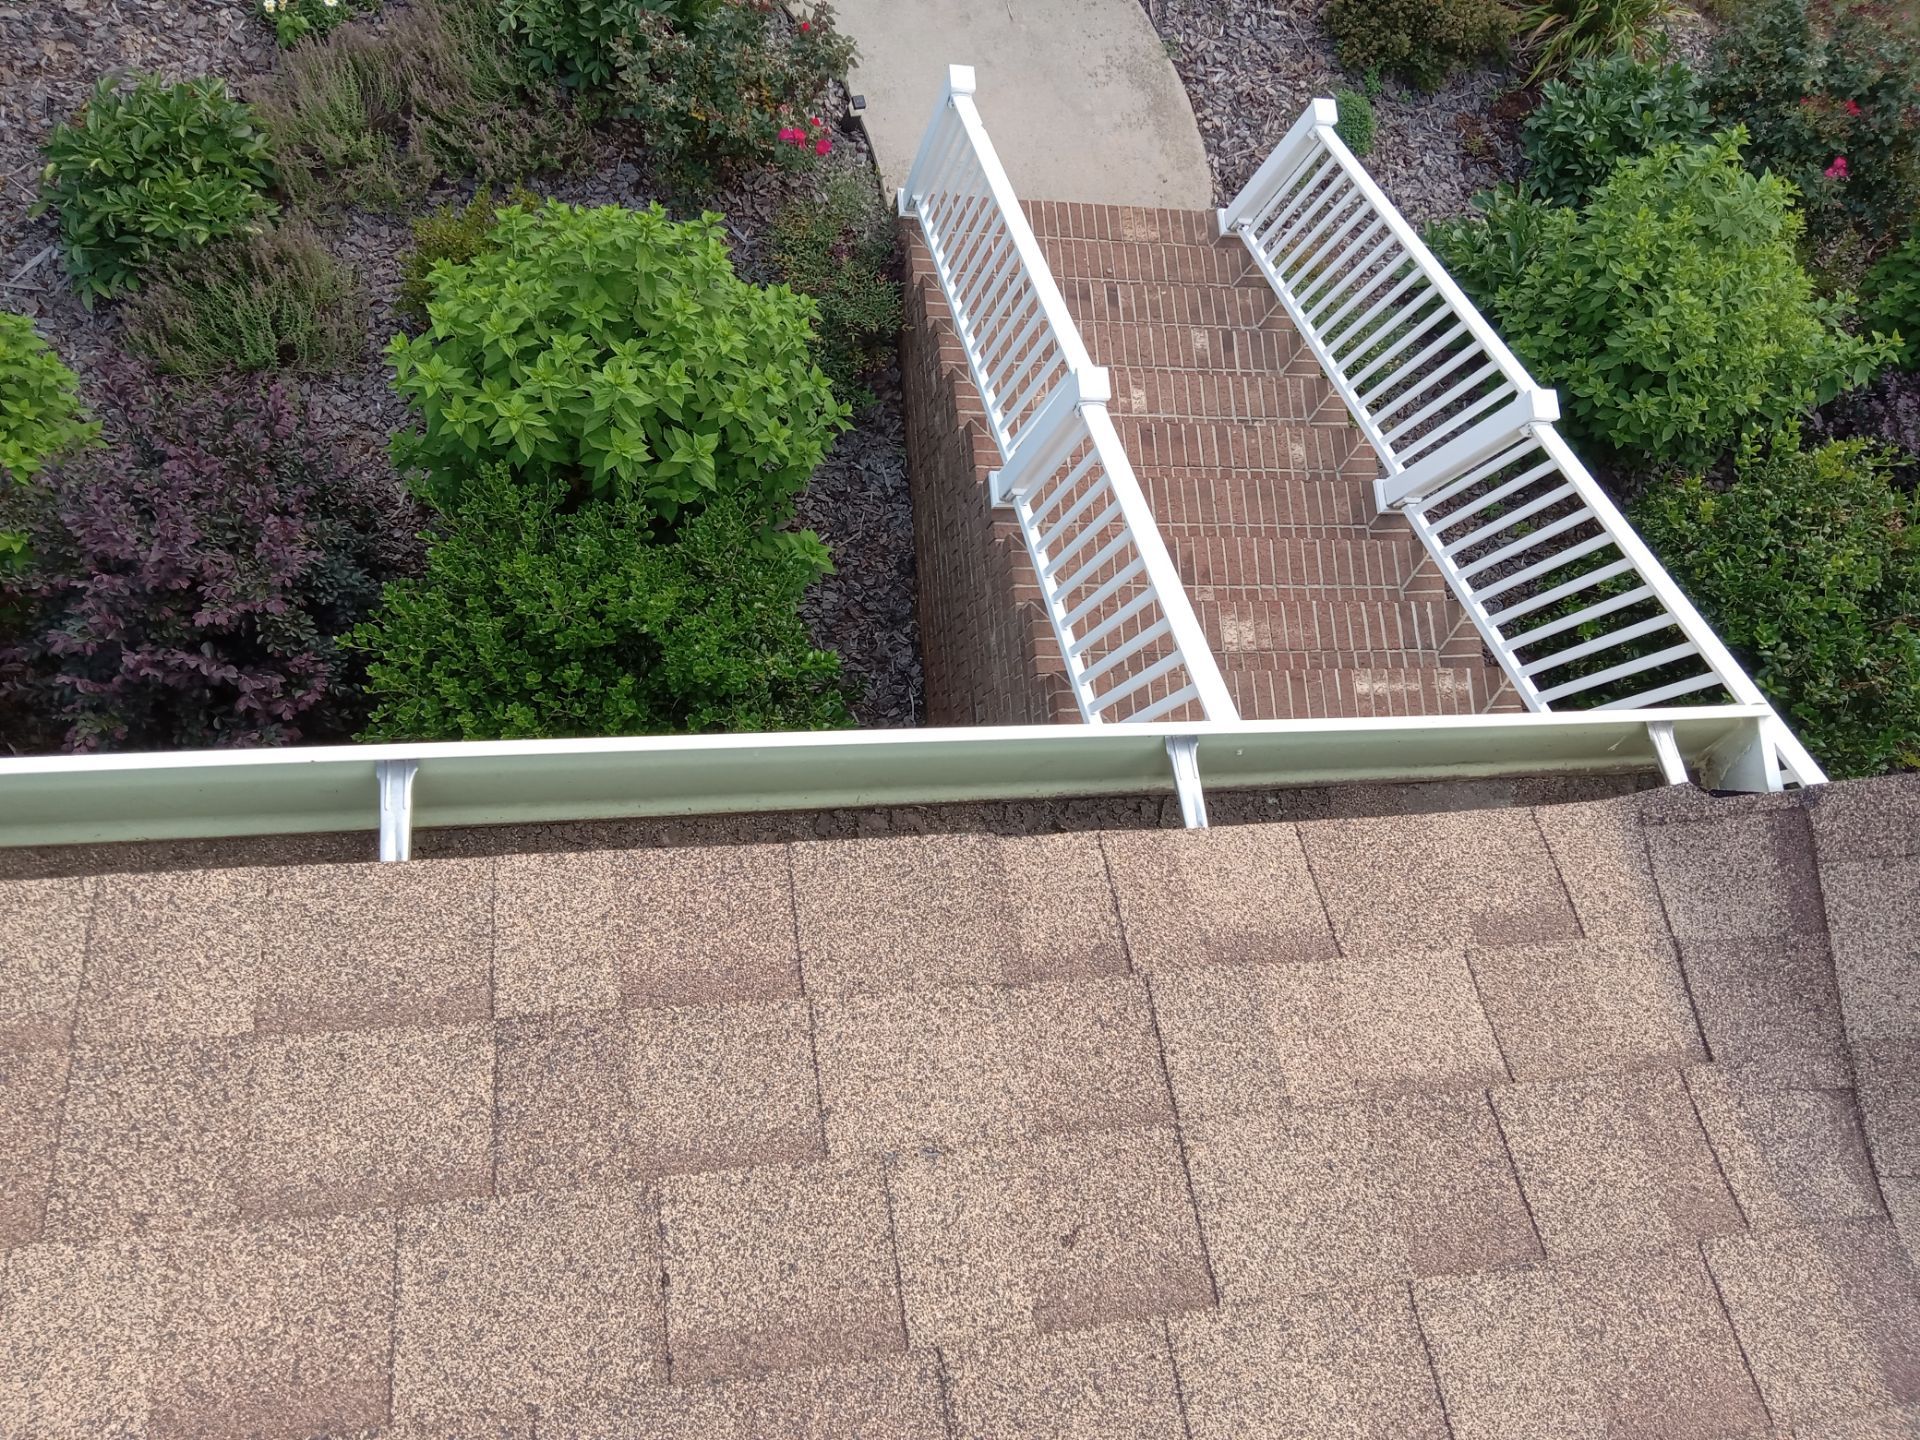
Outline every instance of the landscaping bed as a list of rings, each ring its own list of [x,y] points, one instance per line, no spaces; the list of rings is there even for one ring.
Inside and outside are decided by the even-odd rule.
[[[80,408],[74,424],[99,428],[0,483],[0,749],[109,748],[702,729],[918,723],[922,708],[904,445],[894,340],[898,285],[876,176],[837,80],[803,83],[839,42],[756,0],[680,0],[748,36],[724,54],[619,0],[557,8],[538,0],[260,0],[120,0],[114,4],[0,4],[0,44],[16,76],[0,98],[0,308],[32,323],[0,335],[0,395],[71,368]],[[583,467],[597,451],[535,453],[490,438],[465,466],[506,465],[519,485],[558,487],[525,553],[593,603],[576,628],[515,657],[473,647],[473,688],[492,686],[490,666],[549,673],[492,717],[468,703],[386,705],[403,719],[370,731],[369,667],[414,688],[445,688],[431,663],[408,671],[391,623],[395,584],[438,604],[426,537],[458,529],[460,498],[421,492],[422,459],[393,456],[394,436],[436,427],[428,405],[396,384],[392,337],[421,331],[442,283],[413,262],[422,219],[468,225],[471,254],[435,251],[462,270],[495,247],[514,205],[559,237],[590,229],[605,206],[628,216],[611,227],[643,257],[701,244],[700,212],[717,212],[723,269],[691,305],[734,304],[780,353],[796,411],[765,418],[810,437],[779,491],[743,498],[738,556],[695,555],[686,538],[709,503],[728,508],[726,474],[760,474],[754,455],[727,466],[751,402],[634,396],[657,444],[720,445],[719,460],[690,459],[690,496],[636,502],[665,453],[609,478]],[[84,299],[67,219],[78,193],[34,216],[50,141],[88,105],[100,77],[121,70],[165,86],[212,76],[250,108],[236,124],[264,133],[270,175],[240,221],[139,258],[136,286]],[[224,277],[208,257],[252,246],[252,293],[295,294],[302,313],[276,312],[265,354],[237,376],[170,296]],[[414,90],[370,126],[388,154],[324,157],[289,72],[337,76],[375,52]],[[781,83],[808,89],[799,114],[701,108],[714,57]],[[595,13],[621,20],[618,58],[632,73],[590,81],[540,67],[541,46],[578,58],[582,24]],[[617,596],[573,544],[617,503],[637,554]],[[174,575],[98,539],[98,521],[177,541],[182,514],[204,532]],[[459,642],[500,595],[486,626],[527,625],[505,570],[460,593]],[[147,626],[157,604],[125,601],[122,584],[163,596],[178,581],[198,608],[164,633],[127,634],[116,604]],[[634,339],[623,321],[598,338],[605,347],[682,345],[701,330],[664,321]],[[222,509],[235,464],[262,487],[253,511]],[[186,495],[169,479],[196,462],[227,468],[227,478]],[[495,271],[501,286],[547,283],[531,260]],[[616,438],[618,419],[585,417],[582,444]],[[635,585],[654,593],[597,641]],[[790,281],[820,305],[757,298]],[[289,609],[310,630],[292,641],[270,634]],[[202,97],[182,124],[203,125],[227,100]],[[334,693],[322,704],[294,695],[316,673]],[[285,434],[248,429],[247,413],[283,416]],[[701,396],[717,396],[735,362],[722,358]],[[521,43],[493,39],[510,4]],[[195,659],[194,625],[208,625],[208,661]],[[241,442],[282,448],[237,463]],[[283,48],[274,25],[312,26]],[[820,221],[852,203],[844,230]],[[294,487],[269,472],[306,466]],[[567,327],[563,305],[539,343]],[[595,361],[579,383],[609,383]]]

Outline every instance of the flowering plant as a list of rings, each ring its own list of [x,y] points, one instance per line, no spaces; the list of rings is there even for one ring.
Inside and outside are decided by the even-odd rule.
[[[1751,137],[1745,160],[1754,173],[1772,172],[1798,185],[1815,234],[1845,224],[1872,238],[1899,233],[1920,203],[1920,45],[1890,0],[1860,0],[1830,7],[1810,0],[1761,0],[1727,35],[1702,89],[1718,124],[1744,123]]]
[[[708,20],[698,25],[681,24],[665,13],[649,13],[619,47],[619,93],[623,112],[640,123],[646,141],[670,177],[696,188],[749,164],[811,162],[829,153],[834,143],[819,108],[831,82],[844,74],[855,53],[852,43],[836,30],[830,7],[818,5],[807,20],[794,24],[776,7],[758,0],[723,0]]]

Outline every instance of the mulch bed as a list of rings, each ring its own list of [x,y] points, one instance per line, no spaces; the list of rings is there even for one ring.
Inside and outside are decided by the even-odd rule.
[[[1359,88],[1359,80],[1343,72],[1319,18],[1328,0],[1140,0],[1163,40],[1189,94],[1212,171],[1217,202],[1224,204],[1244,185],[1313,98],[1333,96],[1338,88]],[[1365,167],[1415,226],[1467,212],[1473,194],[1520,174],[1519,124],[1534,103],[1521,74],[1505,66],[1459,68],[1437,92],[1428,95],[1390,80],[1372,101],[1378,129]],[[1709,41],[1702,19],[1683,8],[1669,22],[1677,53],[1697,61]]]
[[[85,101],[99,75],[119,69],[152,73],[170,81],[211,74],[226,78],[239,95],[275,65],[279,50],[251,5],[238,0],[0,0],[0,308],[28,314],[87,389],[100,361],[120,346],[121,306],[109,302],[87,311],[68,285],[57,253],[54,217],[30,218],[46,136]],[[803,608],[816,643],[839,652],[859,695],[853,710],[861,727],[916,725],[925,711],[914,600],[913,540],[897,370],[872,379],[877,399],[838,442],[800,500],[800,523],[821,533],[838,568],[814,589]],[[410,422],[406,404],[391,391],[383,347],[401,327],[395,308],[410,237],[408,216],[357,210],[317,219],[331,248],[358,271],[371,305],[367,344],[357,367],[297,382],[345,464],[386,475],[399,488],[387,459],[388,438]],[[644,144],[616,127],[598,135],[580,172],[531,181],[528,189],[575,203],[641,206],[668,197],[646,168]],[[813,181],[805,175],[769,172],[744,177],[703,203],[725,216],[742,277],[762,283],[772,280],[760,239],[781,204]],[[841,135],[832,163],[872,170],[863,139]],[[442,187],[419,206],[466,200],[472,189]],[[392,16],[407,0],[389,0],[383,15]],[[350,24],[381,24],[379,15]]]

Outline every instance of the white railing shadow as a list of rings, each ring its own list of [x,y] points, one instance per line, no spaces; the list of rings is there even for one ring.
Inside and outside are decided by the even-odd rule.
[[[1336,102],[1316,99],[1220,216],[1220,233],[1240,238],[1382,463],[1375,494],[1381,511],[1405,515],[1527,709],[1645,709],[1688,696],[1767,709],[1766,742],[1737,777],[1743,788],[1779,789],[1784,777],[1804,786],[1827,777],[1557,432],[1558,396],[1537,384],[1336,134]]]

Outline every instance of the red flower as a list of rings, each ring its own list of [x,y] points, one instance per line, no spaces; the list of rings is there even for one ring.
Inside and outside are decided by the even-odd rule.
[[[802,20],[799,25],[799,29],[803,32],[811,31],[810,21]]]
[[[1847,159],[1844,155],[1836,156],[1834,160],[1824,172],[1826,177],[1833,180],[1843,181],[1849,178],[1850,173]]]
[[[782,127],[779,133],[779,139],[784,142],[798,144],[805,140],[805,132],[795,127]]]
[[[1858,117],[1862,114],[1862,110],[1857,101],[1851,99],[1846,102],[1845,109],[1850,116]]]
[[[815,154],[823,156],[830,152],[832,143],[829,137],[823,136],[815,143]]]

